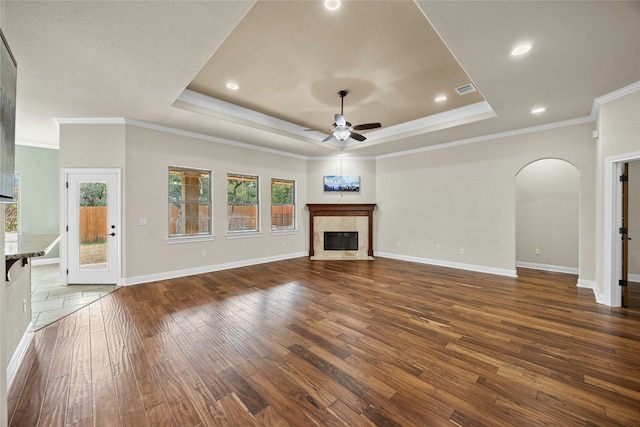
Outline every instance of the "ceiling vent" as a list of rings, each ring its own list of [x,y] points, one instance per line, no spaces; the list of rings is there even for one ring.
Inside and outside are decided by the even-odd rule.
[[[459,95],[463,95],[477,91],[473,84],[468,84],[466,85],[465,85],[458,87],[455,89],[458,94]]]

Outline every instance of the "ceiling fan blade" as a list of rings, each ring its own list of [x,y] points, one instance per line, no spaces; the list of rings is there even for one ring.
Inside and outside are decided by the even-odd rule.
[[[337,127],[345,127],[346,125],[346,121],[343,115],[341,114],[335,114],[335,123]]]
[[[331,134],[324,139],[323,140],[322,142],[327,142],[334,138],[333,134]]]
[[[365,130],[378,128],[382,127],[380,123],[369,123],[367,124],[360,124],[353,127],[354,130]]]
[[[362,141],[366,140],[366,137],[360,134],[353,132],[351,132],[350,137],[351,138],[356,139],[354,140]]]

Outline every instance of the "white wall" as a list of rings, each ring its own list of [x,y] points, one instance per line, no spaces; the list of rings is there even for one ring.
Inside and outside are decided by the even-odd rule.
[[[593,279],[593,233],[594,143],[591,135],[593,122],[575,125],[436,150],[419,152],[379,159],[376,166],[377,198],[380,218],[376,250],[395,256],[503,274],[515,274],[516,252],[516,208],[515,185],[516,175],[521,168],[535,160],[552,157],[568,161],[580,169],[580,256],[580,278]]]
[[[61,168],[124,168],[126,163],[125,154],[125,137],[126,127],[123,120],[121,124],[60,124],[60,148],[59,159]]]
[[[377,194],[376,181],[376,161],[372,158],[361,158],[348,156],[340,156],[336,155],[335,157],[311,159],[307,162],[307,169],[308,185],[307,189],[308,199],[308,203],[376,203]],[[341,175],[360,176],[360,192],[346,192],[342,193],[324,192],[323,183],[323,177],[327,175]]]
[[[126,143],[126,183],[127,207],[123,217],[127,225],[126,244],[127,261],[125,277],[132,278],[187,269],[195,269],[268,257],[284,257],[294,254],[300,254],[308,250],[307,233],[307,219],[305,211],[307,181],[305,160],[236,147],[128,125]],[[216,240],[196,243],[167,244],[168,230],[168,166],[179,166],[212,170],[213,229]],[[227,240],[226,185],[226,176],[228,172],[259,175],[260,199],[261,237]],[[294,234],[272,234],[270,230],[270,178],[292,179],[297,182],[297,215],[298,232]],[[148,226],[138,225],[142,217],[148,220]],[[206,256],[201,256],[204,249]]]
[[[542,159],[525,166],[516,176],[516,259],[518,263],[527,263],[527,267],[571,272],[577,271],[579,262],[579,197],[580,175],[578,170],[568,162],[556,159]]]
[[[612,212],[615,199],[607,199],[606,194],[614,192],[613,188],[617,185],[610,176],[606,176],[612,164],[618,161],[640,158],[640,84],[638,83],[621,89],[622,94],[615,96],[607,96],[604,100],[600,100],[600,105],[597,123],[598,137],[596,156],[596,196],[595,213],[596,217],[595,228],[596,233],[595,278],[597,290],[603,294],[603,302],[607,304],[619,305],[617,298],[613,298],[613,293],[617,292],[611,289],[615,284],[615,276],[620,266],[612,258],[612,254],[616,252],[619,236],[611,236],[611,229],[615,228],[618,220]],[[605,224],[610,225],[610,230],[605,230]],[[609,301],[610,296],[616,301]]]
[[[118,124],[61,124],[60,163],[62,168],[122,168],[122,194],[122,274],[124,283],[135,283],[213,270],[245,263],[253,263],[257,260],[280,259],[301,255],[308,251],[307,232],[307,218],[305,211],[307,182],[306,163],[304,159],[274,154],[227,145],[215,142],[122,123]],[[212,170],[213,229],[215,240],[175,244],[168,244],[168,166],[179,166]],[[226,172],[256,175],[260,176],[260,198],[261,236],[252,238],[228,239],[226,233]],[[297,181],[297,232],[280,234],[270,232],[270,182],[271,178],[291,179]],[[147,226],[141,226],[139,219],[147,219]]]

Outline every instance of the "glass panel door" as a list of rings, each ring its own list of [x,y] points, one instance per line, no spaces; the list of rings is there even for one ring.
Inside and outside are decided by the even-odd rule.
[[[67,176],[68,247],[68,283],[85,284],[117,284],[119,246],[118,201],[117,175],[108,173],[98,174],[74,173]]]

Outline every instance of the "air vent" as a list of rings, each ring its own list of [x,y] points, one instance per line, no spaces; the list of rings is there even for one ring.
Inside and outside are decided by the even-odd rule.
[[[459,95],[463,95],[477,91],[473,84],[468,84],[459,87],[455,89],[458,94]]]

